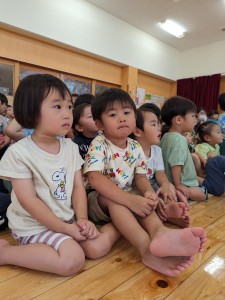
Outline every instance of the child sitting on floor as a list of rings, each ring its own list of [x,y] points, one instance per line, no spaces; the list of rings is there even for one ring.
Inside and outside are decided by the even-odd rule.
[[[160,141],[161,135],[161,125],[158,118],[157,113],[154,106],[152,105],[151,109],[145,108],[145,106],[141,106],[137,111],[136,126],[134,133],[135,140],[136,139],[142,147],[146,158],[147,164],[147,176],[155,192],[160,196],[158,205],[156,211],[161,220],[170,222],[177,225],[181,227],[186,227],[190,224],[190,219],[187,213],[187,208],[186,204],[181,202],[177,202],[176,192],[175,188],[168,180],[164,170],[164,166],[161,149],[158,145]],[[177,191],[181,198],[183,194]],[[159,108],[156,106],[157,110]]]
[[[91,105],[87,103],[83,103],[75,107],[73,111],[73,123],[72,128],[77,132],[73,141],[78,145],[80,154],[83,159],[85,159],[85,155],[86,155],[90,144],[94,137],[97,135],[98,129],[93,119],[91,109]]]
[[[162,120],[169,127],[169,131],[163,135],[160,144],[162,151],[165,168],[167,176],[170,182],[174,184],[175,188],[185,196],[186,200],[186,204],[188,204],[188,199],[198,201],[202,201],[207,199],[207,189],[203,186],[199,186],[196,173],[191,154],[188,148],[187,138],[183,134],[192,130],[196,122],[196,106],[191,100],[181,97],[176,96],[167,100],[164,104],[161,110],[161,116]],[[183,198],[178,200],[183,201]]]
[[[190,265],[195,254],[202,252],[206,241],[206,237],[203,229],[198,227],[181,229],[171,229],[164,226],[155,212],[158,199],[147,178],[145,156],[139,142],[127,137],[135,130],[136,124],[135,116],[136,114],[136,107],[133,101],[127,92],[119,89],[110,89],[97,96],[92,104],[92,114],[97,126],[103,133],[97,136],[91,143],[86,159],[84,169],[84,174],[88,176],[89,183],[96,191],[91,191],[88,195],[89,209],[89,214],[94,221],[104,221],[108,222],[112,221],[121,234],[139,251],[142,260],[145,265],[164,274],[172,276],[176,276]],[[139,193],[133,189],[133,182]]]
[[[105,225],[98,231],[94,224],[88,220],[86,195],[83,183],[81,169],[83,162],[79,154],[78,147],[71,140],[64,137],[70,129],[72,124],[72,102],[69,90],[61,80],[51,75],[45,74],[29,75],[21,81],[16,92],[14,102],[14,111],[16,120],[25,128],[34,128],[33,134],[21,140],[9,147],[0,163],[0,177],[11,180],[13,188],[12,195],[12,202],[9,207],[7,213],[10,228],[13,236],[21,245],[11,246],[6,240],[0,240],[0,265],[10,264],[66,276],[76,274],[83,266],[85,259],[85,255],[90,258],[98,258],[106,254],[118,238],[119,233],[111,223]]]
[[[199,143],[195,146],[195,153],[198,155],[199,159],[194,159],[195,168],[196,168],[197,175],[204,178],[205,176],[205,170],[204,170],[207,160],[215,156],[221,155],[220,154],[220,149],[219,144],[223,142],[223,134],[222,134],[220,125],[217,123],[209,121],[206,121],[199,126],[197,131]]]

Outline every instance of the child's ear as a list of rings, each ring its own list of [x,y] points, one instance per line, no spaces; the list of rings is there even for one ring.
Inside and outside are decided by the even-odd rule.
[[[175,116],[174,119],[176,124],[180,125],[182,120],[182,118],[179,114],[178,116]]]
[[[100,120],[95,120],[95,123],[97,127],[100,131],[103,131],[104,127],[102,121]]]
[[[75,130],[79,132],[83,132],[83,127],[81,125],[77,124],[75,126]]]
[[[205,141],[208,142],[210,141],[210,136],[209,135],[205,135],[204,138]]]
[[[135,128],[133,132],[133,133],[135,136],[136,137],[140,137],[141,135],[141,130],[136,127]]]

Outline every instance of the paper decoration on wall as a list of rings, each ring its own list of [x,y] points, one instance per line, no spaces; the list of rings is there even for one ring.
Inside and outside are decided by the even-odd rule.
[[[148,103],[152,103],[156,104],[159,108],[161,108],[165,101],[165,97],[151,94],[150,93],[146,93],[145,96],[145,102]]]
[[[137,106],[139,106],[143,104],[144,104],[145,100],[145,89],[141,88],[137,88],[136,98],[137,100],[136,99],[137,103],[136,102]]]

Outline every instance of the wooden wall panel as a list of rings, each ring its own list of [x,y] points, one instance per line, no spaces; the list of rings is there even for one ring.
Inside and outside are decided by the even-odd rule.
[[[176,94],[176,86],[174,82],[165,79],[157,78],[140,72],[139,71],[138,76],[137,86],[145,89],[146,93],[150,93],[155,95],[162,96],[166,98],[168,98],[171,96]]]
[[[30,37],[19,33],[0,28],[0,37],[1,43],[0,52],[0,56],[3,57],[12,59],[16,61],[27,63],[43,67],[64,72],[78,75],[89,78],[120,85],[122,84],[122,67],[118,65],[88,56],[65,48],[61,45],[55,45],[41,40],[34,37]]]

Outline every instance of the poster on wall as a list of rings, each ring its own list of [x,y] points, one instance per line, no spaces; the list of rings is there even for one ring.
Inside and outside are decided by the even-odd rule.
[[[70,90],[71,94],[75,94],[75,93],[79,95],[89,93],[91,93],[92,87],[91,83],[90,82],[86,82],[72,79],[68,78],[64,78],[64,82],[68,88]]]
[[[151,94],[150,93],[146,93],[145,96],[145,102],[148,103],[154,103],[156,105],[160,108],[161,108],[165,101],[165,97]]]
[[[140,105],[144,104],[145,100],[145,89],[141,88],[137,88],[136,98],[136,102],[137,106],[142,106]]]

